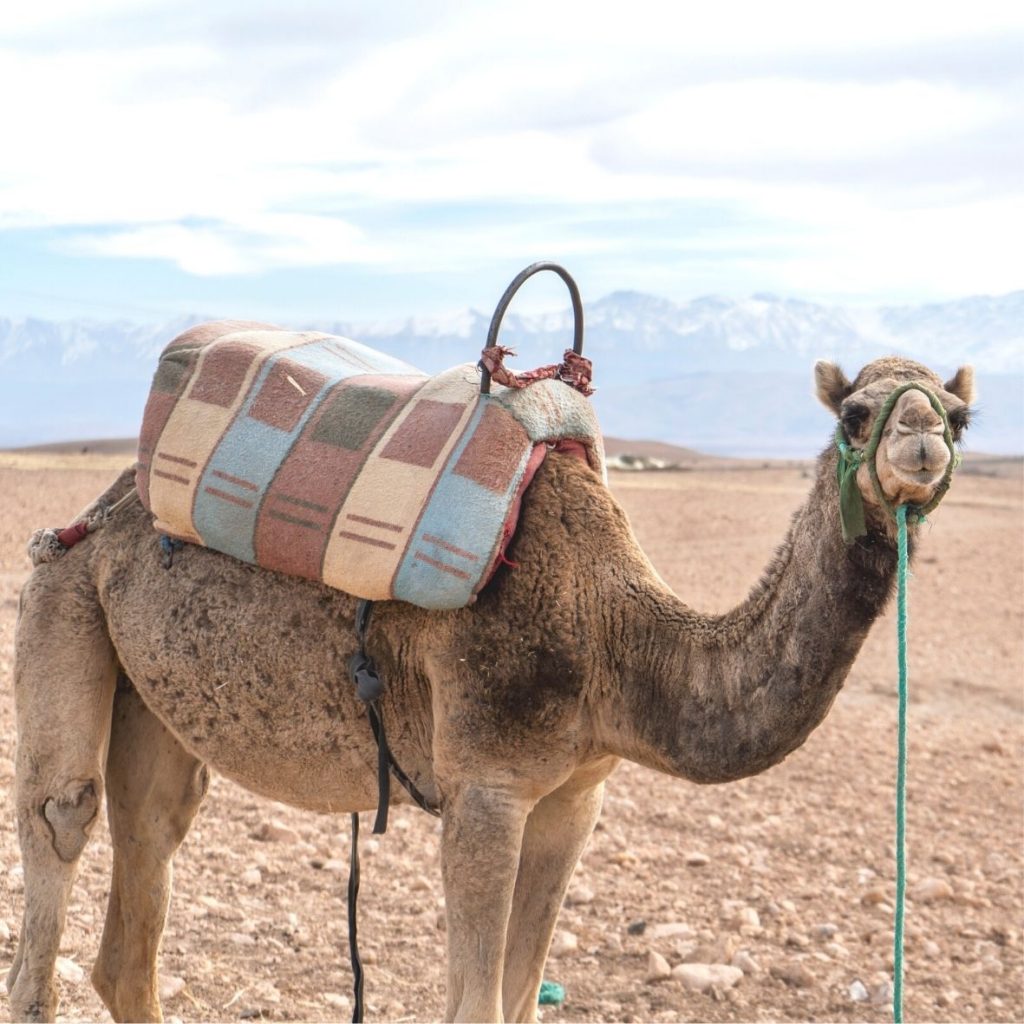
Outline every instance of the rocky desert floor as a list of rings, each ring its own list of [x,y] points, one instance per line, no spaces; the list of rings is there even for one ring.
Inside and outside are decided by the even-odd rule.
[[[886,1021],[890,1016],[894,873],[894,782],[896,735],[895,625],[892,610],[875,626],[829,718],[787,762],[761,776],[725,786],[699,787],[626,764],[610,780],[603,816],[578,869],[545,975],[566,989],[565,1004],[543,1008],[544,1021]],[[966,469],[925,530],[910,590],[909,896],[905,1012],[907,1021],[1024,1021],[1024,772],[1024,495],[1019,463],[997,470],[968,459]],[[215,779],[203,811],[175,861],[175,890],[160,963],[165,1015],[181,1020],[347,1020],[351,1014],[344,897],[349,843],[346,818],[317,817],[256,798],[223,779]],[[807,466],[708,465],[686,471],[613,475],[611,485],[656,567],[682,598],[699,610],[721,611],[745,597],[809,487]],[[364,837],[360,933],[367,973],[367,1018],[372,1021],[436,1020],[443,1011],[444,935],[436,821],[414,810],[399,808],[385,837]],[[33,527],[66,524],[130,461],[115,454],[0,455],[0,968],[10,964],[21,925],[22,880],[12,803],[15,732],[11,687],[17,595],[30,570],[23,546]],[[100,822],[83,857],[61,950],[62,1021],[109,1020],[87,979],[102,928],[110,866],[110,838]],[[736,985],[692,991],[680,974],[656,977],[686,962],[732,964],[744,972]]]

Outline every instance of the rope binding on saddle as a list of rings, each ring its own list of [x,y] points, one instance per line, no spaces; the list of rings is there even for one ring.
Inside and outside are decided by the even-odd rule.
[[[887,498],[879,481],[875,457],[885,425],[898,399],[909,390],[917,390],[924,394],[942,421],[944,428],[943,439],[950,453],[950,460],[931,500],[922,507],[907,505],[908,521],[919,524],[925,521],[925,516],[937,506],[950,486],[952,475],[961,462],[961,456],[955,449],[947,412],[935,394],[922,384],[911,382],[895,388],[886,399],[878,414],[868,441],[864,448],[858,449],[852,447],[841,423],[836,426],[835,442],[839,452],[837,471],[840,495],[840,513],[844,540],[849,545],[867,533],[862,495],[856,481],[857,472],[862,464],[867,464],[875,495],[879,503],[892,519],[896,520],[896,509]]]
[[[111,506],[99,505],[66,528],[45,528],[37,530],[33,533],[27,546],[27,552],[34,566],[55,561],[91,534],[105,525],[110,518],[137,496],[137,489],[133,487]]]

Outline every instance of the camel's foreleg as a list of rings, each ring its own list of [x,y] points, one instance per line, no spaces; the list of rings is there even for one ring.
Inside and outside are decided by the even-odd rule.
[[[501,1021],[501,991],[506,936],[524,826],[531,803],[504,790],[476,785],[465,785],[446,792],[443,813],[442,866],[446,900],[448,947],[448,990],[447,1019],[459,1021]]]
[[[59,563],[36,571],[23,592],[16,638],[15,691],[18,732],[16,767],[16,806],[25,885],[25,910],[17,953],[7,979],[12,1019],[21,1021],[54,1020],[58,1001],[54,970],[70,892],[79,857],[97,817],[103,793],[103,762],[108,737],[117,663],[95,595],[90,586]]]
[[[600,814],[604,782],[595,783],[588,773],[583,779],[572,779],[540,801],[527,819],[508,930],[503,986],[504,1017],[508,1021],[535,1021],[537,1017],[537,1000],[548,950],[567,887],[579,858]]]
[[[133,687],[120,687],[115,697],[107,771],[107,809],[114,854],[112,881],[100,952],[93,971],[92,982],[116,1021],[158,1021],[162,1019],[158,994],[157,958],[171,891],[171,859],[187,833],[209,784],[206,766],[188,752],[144,704]]]

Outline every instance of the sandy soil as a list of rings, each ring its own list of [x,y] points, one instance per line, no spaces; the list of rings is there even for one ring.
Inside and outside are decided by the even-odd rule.
[[[548,961],[547,976],[566,986],[566,1004],[544,1009],[544,1021],[637,1020],[794,1020],[883,1021],[889,1018],[884,982],[890,967],[893,891],[893,786],[896,714],[893,615],[877,623],[829,719],[787,762],[762,776],[724,787],[697,787],[628,764],[612,777],[601,823],[583,857],[559,926],[577,939],[576,948]],[[1022,787],[1024,700],[1022,489],[1019,471],[1002,477],[964,474],[932,521],[911,583],[910,866],[906,994],[907,1020],[1024,1021],[1021,931],[1024,902]],[[185,1020],[345,1020],[349,1016],[344,894],[347,823],[270,804],[219,778],[176,862],[176,890],[161,957],[166,1014]],[[618,475],[611,482],[649,556],[678,594],[701,610],[721,610],[744,597],[810,484],[804,469],[785,468]],[[365,838],[361,926],[370,1020],[434,1020],[443,1010],[444,936],[436,822],[402,808],[384,838]],[[0,458],[0,967],[10,962],[20,924],[22,886],[11,796],[15,739],[10,689],[17,594],[29,571],[23,543],[34,526],[66,524],[115,474],[121,455],[36,453]],[[62,947],[63,1020],[109,1020],[87,979],[101,930],[109,874],[110,840],[102,824],[84,855]],[[741,964],[746,976],[727,992],[691,993],[678,980],[646,981],[652,951],[674,965],[694,957]],[[253,839],[272,822],[282,826],[277,840]]]

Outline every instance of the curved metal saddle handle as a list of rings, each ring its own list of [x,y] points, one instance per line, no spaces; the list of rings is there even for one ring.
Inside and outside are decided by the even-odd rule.
[[[572,303],[574,322],[573,351],[580,356],[583,350],[584,321],[582,301],[577,284],[571,276],[561,265],[547,261],[541,261],[528,266],[515,277],[500,299],[493,315],[487,335],[486,348],[495,348],[502,319],[515,294],[526,280],[541,271],[551,271],[559,275],[567,285]],[[485,395],[490,393],[491,373],[481,365],[481,378],[480,393]]]

